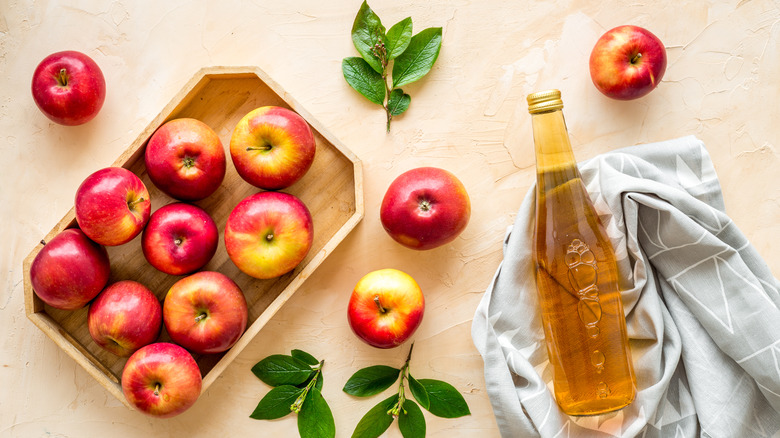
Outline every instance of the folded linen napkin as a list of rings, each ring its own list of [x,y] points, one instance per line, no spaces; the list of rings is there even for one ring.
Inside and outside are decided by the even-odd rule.
[[[623,302],[638,391],[635,402],[620,411],[597,416],[571,417],[561,412],[554,400],[534,276],[533,247],[535,188],[530,189],[504,242],[504,258],[477,309],[472,326],[472,338],[484,361],[486,386],[503,437],[696,437],[775,437],[780,431],[780,286],[760,256],[726,214],[717,176],[703,142],[691,136],[668,141],[631,147],[604,154],[580,164],[581,174],[618,255]]]

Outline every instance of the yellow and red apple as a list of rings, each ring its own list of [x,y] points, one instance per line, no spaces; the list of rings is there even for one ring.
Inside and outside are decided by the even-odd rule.
[[[394,269],[381,269],[369,273],[359,280],[352,293],[348,305],[348,321],[354,333],[368,344],[378,348],[392,348],[400,345],[412,336],[422,321],[425,305],[424,296],[417,282],[407,273]]]
[[[169,418],[180,414],[190,408],[198,399],[202,386],[202,376],[197,363],[188,351],[178,345],[165,342],[159,342],[144,346],[131,355],[124,366],[121,378],[123,394],[130,404],[143,413],[160,418]]]
[[[453,241],[465,228],[469,222],[471,210],[470,198],[464,186],[458,178],[450,172],[436,167],[419,167],[403,173],[396,178],[387,189],[380,208],[380,220],[387,233],[397,242],[409,248],[420,250],[432,249]]]
[[[109,167],[94,172],[85,179],[77,190],[75,198],[75,216],[81,230],[92,240],[102,245],[111,246],[121,245],[128,242],[141,233],[150,217],[151,204],[148,191],[141,179],[131,171],[120,167]]]
[[[174,342],[196,353],[208,354],[226,351],[236,343],[246,328],[248,317],[248,309],[244,294],[235,282],[222,273],[213,271],[201,271],[177,281],[168,291],[163,304],[163,320],[166,330]]]
[[[34,259],[30,267],[30,279],[34,291],[41,300],[53,307],[65,310],[74,310],[83,307],[103,290],[110,276],[110,264],[106,249],[88,238],[82,231],[72,227],[61,232],[44,245]]]
[[[312,130],[306,120],[294,111],[279,106],[264,106],[251,111],[240,120],[235,128],[230,141],[230,154],[238,174],[249,183],[257,187],[268,190],[277,190],[285,188],[298,181],[310,168],[314,160],[316,145]]]
[[[313,226],[312,217],[306,205],[298,198],[293,195],[281,192],[267,192],[258,193],[245,198],[236,206],[228,217],[224,233],[225,246],[229,257],[240,270],[253,277],[260,279],[267,279],[280,276],[294,269],[308,254],[313,242]]]
[[[87,318],[89,332],[93,340],[104,349],[118,356],[127,357],[142,347],[154,342],[160,334],[162,323],[162,307],[158,299],[149,289],[139,282],[128,280],[123,280],[107,286],[95,299],[90,305]]]
[[[182,275],[191,273],[205,266],[215,254],[218,244],[218,230],[214,221],[206,211],[194,204],[182,203],[172,203],[164,206],[156,210],[151,216],[142,234],[142,250],[145,257],[151,265],[162,272],[172,275]]]
[[[638,98],[646,95],[656,88],[664,75],[667,64],[666,50],[661,40],[648,30],[638,26],[630,25],[623,25],[611,29],[602,35],[596,43],[590,55],[589,66],[592,81],[598,90],[608,97],[620,100],[629,100]]]
[[[145,151],[145,163],[150,178],[154,185],[170,196],[180,200],[194,201],[203,199],[215,192],[222,182],[226,173],[226,158],[223,146],[217,134],[207,125],[199,120],[191,118],[179,118],[167,122],[157,129],[148,142]]]

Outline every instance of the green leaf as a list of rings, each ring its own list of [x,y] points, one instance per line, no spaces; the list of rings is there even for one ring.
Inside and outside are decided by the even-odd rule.
[[[470,411],[462,395],[450,384],[442,381],[430,379],[420,379],[418,381],[423,387],[427,393],[430,401],[429,412],[437,416],[445,418],[456,418],[466,415],[470,415]]]
[[[288,385],[284,385],[274,388],[265,395],[258,404],[254,411],[249,417],[259,420],[271,420],[281,418],[285,416],[291,412],[291,406],[302,393],[303,389]]]
[[[372,51],[375,45],[385,40],[385,29],[380,19],[371,9],[364,0],[353,23],[352,32],[352,39],[355,47],[361,56],[374,71],[381,74],[384,68],[380,59]]]
[[[387,31],[385,44],[387,53],[387,59],[389,60],[394,59],[401,55],[408,47],[412,36],[412,21],[411,16],[394,25]]]
[[[412,394],[417,401],[424,409],[428,410],[430,407],[430,400],[427,392],[420,382],[410,375],[409,376],[409,386]]]
[[[318,389],[312,388],[308,394],[302,406],[297,418],[299,434],[301,438],[334,438],[336,431],[334,418],[332,412],[327,403]]]
[[[398,395],[395,394],[384,400],[375,406],[364,415],[357,425],[352,435],[352,438],[377,438],[385,432],[392,423],[394,419],[388,412],[398,402]]]
[[[351,376],[344,386],[343,391],[353,396],[364,397],[378,394],[390,387],[399,378],[400,370],[392,367],[381,365],[364,368],[358,371]]]
[[[426,422],[422,410],[413,400],[405,400],[398,418],[399,422],[399,428],[404,438],[424,438],[426,434]]]
[[[393,87],[399,87],[413,82],[421,78],[430,71],[438,56],[440,51],[442,39],[442,27],[425,29],[412,37],[408,47],[394,62],[392,75],[393,79]]]
[[[400,88],[395,88],[391,93],[387,103],[389,112],[392,116],[396,116],[401,114],[407,110],[409,106],[411,99],[410,95],[403,92]]]
[[[304,351],[297,349],[291,350],[291,356],[306,363],[311,366],[319,365],[319,361],[310,354]]]
[[[385,82],[381,75],[372,69],[364,59],[357,57],[350,57],[344,59],[342,63],[342,71],[346,81],[353,88],[371,101],[379,105],[383,105],[386,93],[386,89]]]
[[[314,372],[308,364],[291,356],[277,354],[269,356],[259,362],[253,366],[252,371],[257,377],[265,383],[271,386],[290,385],[297,385],[306,381]]]

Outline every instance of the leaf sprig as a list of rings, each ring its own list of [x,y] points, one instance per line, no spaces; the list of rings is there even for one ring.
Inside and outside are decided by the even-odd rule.
[[[414,345],[412,343],[405,363],[400,369],[382,365],[373,366],[362,369],[353,374],[344,386],[343,391],[356,397],[366,397],[378,394],[391,387],[400,378],[397,393],[382,401],[369,410],[358,423],[352,435],[353,438],[377,438],[387,430],[396,418],[399,428],[404,438],[417,438],[424,437],[426,433],[426,425],[421,406],[434,415],[446,418],[455,418],[470,414],[469,408],[460,392],[450,384],[439,380],[429,379],[415,379],[410,372],[409,365]],[[414,400],[406,397],[404,381],[408,382],[409,388]]]
[[[335,438],[335,421],[329,406],[322,395],[323,378],[322,371],[324,360],[319,361],[310,354],[300,350],[292,350],[290,355],[279,354],[268,356],[253,366],[252,371],[261,381],[273,387],[260,401],[250,417],[259,420],[271,420],[281,418],[292,412],[297,413],[297,424],[301,438]]]
[[[411,101],[410,95],[404,92],[400,87],[418,80],[429,72],[439,55],[442,39],[442,27],[428,28],[412,36],[412,18],[407,17],[386,30],[379,18],[364,0],[354,21],[352,31],[352,40],[361,57],[347,57],[342,62],[342,71],[346,81],[349,85],[372,102],[384,106],[387,118],[387,131],[389,132],[392,118],[401,114],[407,110]],[[388,69],[392,62],[392,70]]]

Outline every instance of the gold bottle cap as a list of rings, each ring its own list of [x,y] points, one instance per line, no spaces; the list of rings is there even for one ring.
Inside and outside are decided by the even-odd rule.
[[[563,103],[561,99],[561,92],[556,89],[553,89],[534,93],[527,95],[527,100],[529,107],[528,109],[529,113],[534,114],[563,109]]]

